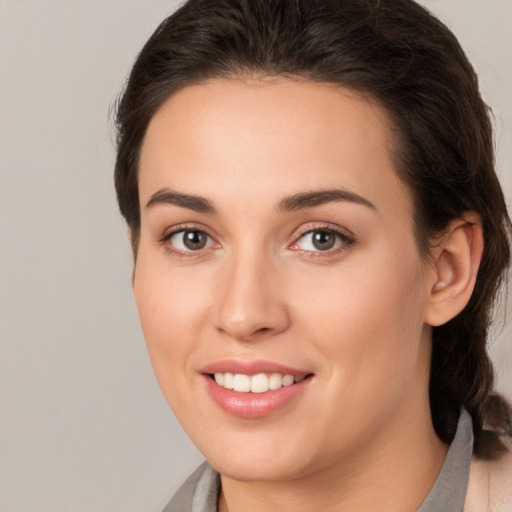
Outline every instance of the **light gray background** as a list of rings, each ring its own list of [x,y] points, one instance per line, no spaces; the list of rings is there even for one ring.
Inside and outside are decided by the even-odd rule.
[[[113,150],[108,111],[127,74],[134,56],[155,27],[178,3],[168,0],[87,0],[0,0],[0,512],[128,512],[159,511],[184,477],[202,460],[180,429],[159,392],[148,361],[130,289],[131,256],[125,228],[118,214],[112,184]],[[484,96],[496,114],[499,171],[509,199],[512,195],[512,0],[424,0],[424,4],[440,15],[459,37],[480,74]],[[501,389],[512,396],[512,329],[507,326],[493,347]]]

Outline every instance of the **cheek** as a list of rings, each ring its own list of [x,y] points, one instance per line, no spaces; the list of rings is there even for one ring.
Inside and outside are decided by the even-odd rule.
[[[139,256],[134,282],[133,290],[148,351],[155,374],[165,396],[169,400],[171,391],[176,388],[182,376],[191,373],[186,370],[195,347],[195,341],[200,338],[199,332],[205,322],[200,319],[208,316],[207,290],[194,281],[194,276],[183,272],[170,272],[168,266],[160,264],[154,259],[146,261],[143,251]]]
[[[308,332],[310,337],[316,341],[316,349],[328,363],[329,372],[339,386],[345,386],[359,396],[360,403],[364,394],[380,396],[385,389],[394,394],[405,387],[407,381],[414,379],[420,365],[424,364],[421,343],[423,328],[423,310],[424,306],[422,269],[418,259],[404,254],[399,257],[390,253],[387,258],[384,251],[370,261],[363,258],[355,265],[345,268],[336,276],[327,276],[313,287],[304,285],[303,313],[295,316],[301,318],[301,328]]]

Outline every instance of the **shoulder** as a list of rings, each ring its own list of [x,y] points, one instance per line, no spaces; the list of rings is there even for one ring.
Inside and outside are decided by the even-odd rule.
[[[473,458],[470,468],[469,482],[464,512],[508,512],[512,511],[512,439],[508,438],[501,438],[505,449],[497,460],[486,460]]]
[[[205,461],[193,472],[177,491],[162,512],[214,512],[217,510],[217,503],[220,486],[220,481],[218,473]]]

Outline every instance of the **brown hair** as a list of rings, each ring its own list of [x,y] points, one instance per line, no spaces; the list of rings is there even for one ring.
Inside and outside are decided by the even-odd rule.
[[[348,87],[376,98],[387,111],[396,130],[399,147],[395,156],[397,173],[411,191],[415,202],[415,229],[419,246],[427,256],[431,241],[455,218],[467,211],[476,211],[482,219],[485,248],[474,292],[467,307],[451,321],[433,330],[433,349],[430,385],[432,418],[438,436],[447,443],[453,438],[461,405],[466,407],[473,419],[477,453],[486,457],[489,436],[482,431],[486,422],[495,432],[510,434],[512,430],[508,405],[498,395],[493,395],[493,369],[486,350],[487,335],[495,302],[510,259],[509,238],[511,226],[502,192],[494,168],[492,129],[488,110],[480,96],[475,72],[453,34],[424,8],[410,0],[189,0],[157,28],[137,58],[117,108],[117,155],[115,181],[120,209],[131,230],[135,256],[140,226],[137,174],[139,153],[148,124],[154,114],[168,97],[184,86],[217,77],[268,75],[293,76]]]

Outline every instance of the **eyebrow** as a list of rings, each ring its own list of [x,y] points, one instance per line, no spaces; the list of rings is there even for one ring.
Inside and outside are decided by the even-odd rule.
[[[289,212],[316,207],[331,202],[336,202],[341,201],[353,203],[365,206],[373,210],[377,210],[375,206],[365,198],[346,189],[329,189],[323,190],[303,192],[284,198],[279,204],[277,210],[283,212]],[[204,197],[172,191],[164,187],[152,195],[146,205],[146,208],[152,208],[159,205],[174,205],[192,210],[201,213],[206,213],[215,214],[217,211],[213,203]]]
[[[207,199],[200,196],[193,195],[175,192],[164,187],[152,195],[146,205],[146,208],[152,208],[159,205],[174,205],[193,210],[194,211],[202,213],[216,213],[216,210],[212,203]]]
[[[378,210],[372,203],[365,198],[346,189],[329,189],[299,193],[286,198],[281,201],[278,207],[279,211],[287,212],[316,207],[331,202],[343,201],[358,204],[369,208],[376,211]]]

